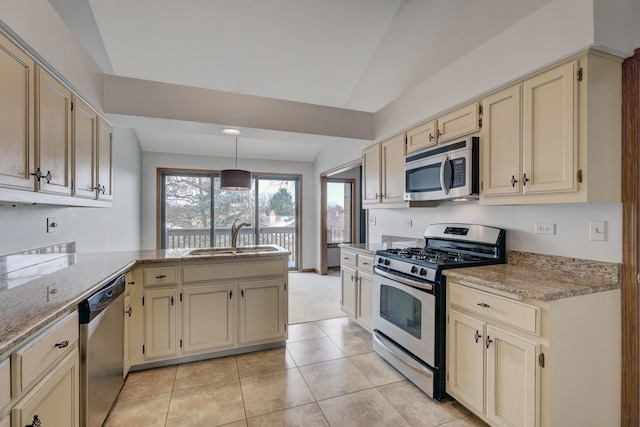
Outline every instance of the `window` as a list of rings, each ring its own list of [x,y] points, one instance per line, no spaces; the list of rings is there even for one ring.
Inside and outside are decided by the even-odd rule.
[[[327,229],[327,245],[336,245],[340,243],[352,243],[354,239],[355,229],[355,221],[353,216],[354,208],[354,202],[353,197],[354,191],[354,180],[347,180],[329,179],[327,182],[327,203],[326,207]]]
[[[219,172],[166,170],[159,169],[160,194],[159,209],[159,248],[166,249],[216,247],[230,247],[230,235],[231,227],[235,219],[239,218],[252,225],[241,228],[237,242],[238,247],[260,244],[275,244],[290,250],[289,269],[297,269],[298,249],[298,193],[300,176],[254,174],[250,191],[229,192],[220,190]]]

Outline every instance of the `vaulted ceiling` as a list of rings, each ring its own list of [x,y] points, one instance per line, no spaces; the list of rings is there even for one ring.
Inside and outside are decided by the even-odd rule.
[[[370,112],[376,111],[545,4],[548,0],[182,0],[49,0],[106,74],[215,90]],[[207,133],[167,131],[140,123],[135,125],[143,150],[215,155],[217,145],[221,150],[219,155],[230,154],[221,148],[228,143],[228,137]],[[274,142],[266,152],[253,152],[248,157],[306,161],[313,161],[324,144],[321,138],[293,134]],[[252,139],[261,140],[260,133],[254,131]],[[270,145],[253,143],[256,147]]]

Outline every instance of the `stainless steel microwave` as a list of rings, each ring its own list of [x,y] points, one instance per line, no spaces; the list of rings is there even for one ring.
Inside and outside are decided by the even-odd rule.
[[[404,200],[411,201],[422,201],[464,198],[476,198],[479,193],[479,137],[469,137],[465,139],[429,148],[409,155],[405,159],[405,181]]]

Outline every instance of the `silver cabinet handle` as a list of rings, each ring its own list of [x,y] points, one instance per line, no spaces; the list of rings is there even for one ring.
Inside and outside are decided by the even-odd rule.
[[[475,335],[474,339],[475,337],[475,342],[478,343],[480,338],[482,337],[479,333],[479,331],[476,331]]]
[[[478,306],[484,308],[488,308],[491,306],[485,303],[477,303]]]

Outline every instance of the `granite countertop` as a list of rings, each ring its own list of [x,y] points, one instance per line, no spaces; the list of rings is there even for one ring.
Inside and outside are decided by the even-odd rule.
[[[442,271],[446,276],[488,288],[497,290],[526,298],[548,301],[605,291],[620,288],[619,264],[554,256],[550,256],[513,251],[508,254],[508,264],[461,268]]]
[[[0,355],[4,355],[12,350],[23,341],[58,318],[74,309],[77,304],[116,276],[129,270],[137,264],[194,261],[203,261],[282,256],[291,252],[277,246],[277,251],[257,253],[205,255],[189,256],[190,250],[153,250],[91,253],[23,254],[9,255],[0,257]]]

